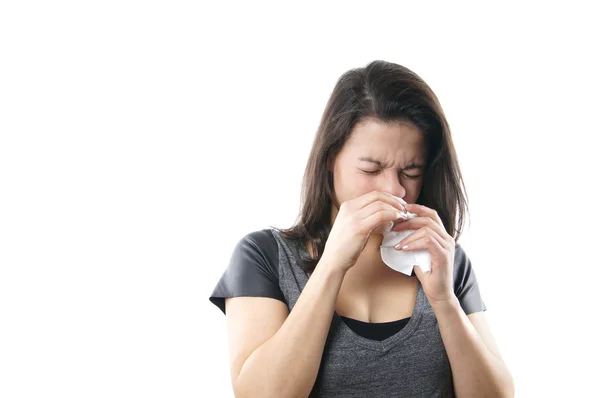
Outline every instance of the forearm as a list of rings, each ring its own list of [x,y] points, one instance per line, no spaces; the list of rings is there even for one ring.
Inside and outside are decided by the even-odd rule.
[[[304,397],[308,396],[316,380],[326,339],[330,328],[336,300],[345,274],[335,269],[323,261],[318,263],[292,310],[279,330],[268,340],[254,351],[245,362],[234,384],[236,396],[241,397]]]
[[[449,359],[452,371],[455,393],[459,398],[472,397],[514,397],[514,387],[512,377],[502,359],[498,357],[489,350],[473,325],[461,307],[458,300],[455,296],[450,302],[436,303],[431,303],[435,313],[444,345]]]

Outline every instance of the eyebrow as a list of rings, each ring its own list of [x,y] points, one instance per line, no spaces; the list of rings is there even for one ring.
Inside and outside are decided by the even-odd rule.
[[[425,165],[418,163],[411,162],[403,168],[403,170],[412,169],[424,169]],[[360,157],[359,160],[368,162],[373,163],[381,167],[383,166],[382,162],[367,156],[368,157]]]

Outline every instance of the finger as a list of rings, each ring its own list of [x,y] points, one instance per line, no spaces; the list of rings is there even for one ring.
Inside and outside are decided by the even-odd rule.
[[[414,271],[414,272],[419,280],[422,281],[425,274],[418,265],[415,265],[413,269]]]
[[[377,191],[372,191],[349,201],[352,208],[357,209],[361,209],[374,202],[379,200],[388,204],[392,206],[402,212],[407,212],[404,206],[390,194],[385,192]]]
[[[420,204],[412,203],[414,204],[409,204],[405,205],[405,206],[409,212],[414,213],[420,216],[429,217],[437,223],[443,227],[443,223],[439,215],[435,210]]]
[[[392,227],[392,231],[398,231],[414,229],[416,230],[424,227],[428,227],[437,232],[442,239],[447,240],[451,239],[449,234],[448,234],[443,226],[439,224],[429,217],[416,217],[410,219],[404,220],[400,220]]]
[[[417,228],[411,228],[412,225],[415,225],[413,224],[409,224],[407,223],[411,220],[404,217],[394,221],[391,229],[390,230],[394,232],[411,229],[419,229]]]
[[[408,219],[402,218],[394,222],[394,226],[392,227],[391,231],[398,232],[398,231],[414,229],[416,230],[420,228],[419,226],[419,222],[417,221],[418,222],[411,221],[415,219]]]
[[[425,238],[430,237],[436,241],[442,248],[449,248],[449,243],[440,236],[437,232],[426,226],[422,228],[417,230],[406,237],[399,242],[394,248],[399,249],[405,250],[404,248],[407,244],[410,250],[411,245],[416,242]]]
[[[359,221],[359,232],[366,233],[371,231],[380,224],[385,222],[389,222],[394,220],[400,217],[400,213],[396,210],[385,210],[376,212],[365,218]]]
[[[446,249],[442,246],[440,244],[433,236],[427,235],[409,243],[405,243],[402,247],[402,251],[421,250],[428,250],[432,256],[434,255],[444,255]]]
[[[372,203],[357,211],[356,216],[360,219],[365,219],[374,214],[381,211],[393,211],[398,213],[397,219],[405,219],[407,214],[401,212],[395,207],[385,202],[380,201],[376,201]]]

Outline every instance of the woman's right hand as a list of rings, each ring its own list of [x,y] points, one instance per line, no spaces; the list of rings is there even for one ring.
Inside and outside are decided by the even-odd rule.
[[[340,267],[344,272],[351,268],[357,261],[367,242],[370,235],[374,229],[383,223],[386,224],[392,221],[406,218],[406,210],[399,201],[390,194],[379,191],[372,191],[341,204],[337,215],[325,245],[322,258],[326,258],[326,262],[332,263],[336,267]]]

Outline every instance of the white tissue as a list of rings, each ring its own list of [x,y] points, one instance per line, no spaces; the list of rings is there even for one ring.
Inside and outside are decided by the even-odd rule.
[[[392,221],[385,229],[383,233],[383,240],[380,249],[381,255],[383,262],[391,268],[406,275],[411,276],[414,265],[418,265],[423,272],[430,272],[431,268],[431,258],[428,250],[412,250],[408,251],[398,250],[393,247],[416,230],[390,231],[394,225]],[[392,196],[402,204],[407,204],[404,200],[398,197]],[[419,215],[412,213],[408,213],[407,219],[416,217]]]

